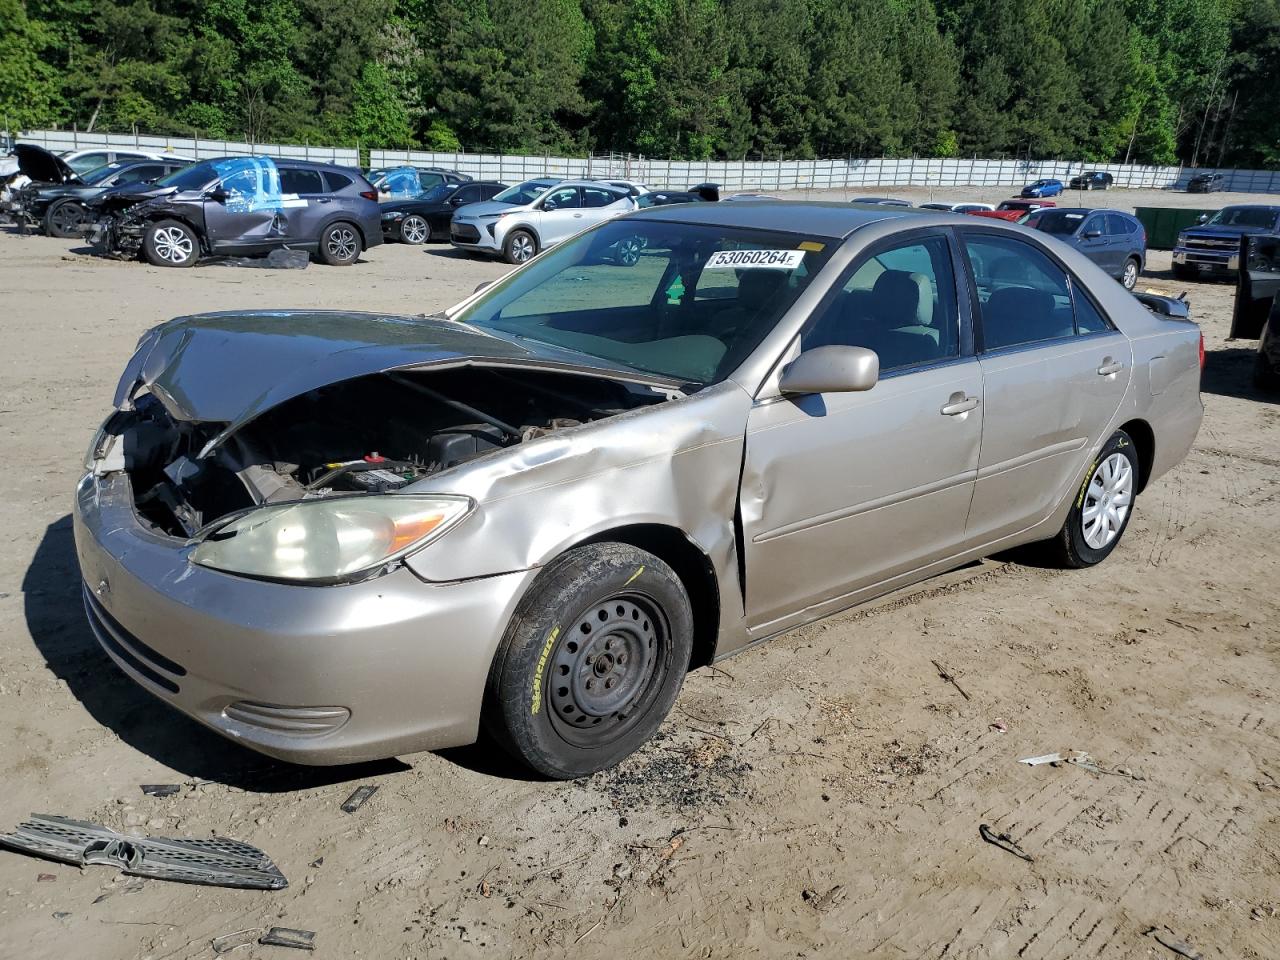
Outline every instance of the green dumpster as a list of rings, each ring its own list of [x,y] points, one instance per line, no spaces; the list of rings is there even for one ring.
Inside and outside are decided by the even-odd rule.
[[[1135,214],[1146,230],[1148,247],[1155,249],[1174,249],[1180,231],[1197,224],[1202,215],[1211,215],[1217,212],[1214,208],[1209,210],[1180,208],[1146,207],[1135,207]]]

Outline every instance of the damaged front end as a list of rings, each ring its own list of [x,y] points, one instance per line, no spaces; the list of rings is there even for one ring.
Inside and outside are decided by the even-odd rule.
[[[212,389],[209,370],[179,367],[187,338],[170,329],[162,347],[144,343],[121,384],[117,411],[102,425],[85,462],[93,475],[126,474],[138,519],[156,535],[193,542],[192,561],[252,577],[332,583],[376,575],[464,518],[473,506],[466,496],[414,496],[414,484],[458,466],[582,425],[666,400],[672,393],[662,388],[517,362],[515,357],[459,362],[436,348],[434,363],[397,365],[379,351],[366,362],[344,361],[340,343],[319,365],[335,367],[331,376],[303,365],[296,385],[278,384],[278,398],[247,387],[243,394]],[[284,547],[291,536],[333,540],[332,550],[299,550],[292,565]],[[512,345],[470,333],[456,339],[492,341],[510,353]],[[461,327],[424,319],[423,326]]]
[[[140,256],[147,226],[150,219],[165,212],[167,196],[140,197],[129,192],[108,192],[87,206],[93,220],[86,228],[85,237],[98,253],[123,259],[135,259]]]

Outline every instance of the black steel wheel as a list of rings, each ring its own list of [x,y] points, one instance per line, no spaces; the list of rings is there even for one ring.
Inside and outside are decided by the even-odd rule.
[[[649,739],[668,713],[680,689],[692,652],[692,611],[682,583],[666,563],[651,554],[626,544],[602,543],[572,549],[545,568],[517,609],[491,668],[485,711],[485,726],[510,753],[543,775],[560,779],[578,778],[618,763]]]

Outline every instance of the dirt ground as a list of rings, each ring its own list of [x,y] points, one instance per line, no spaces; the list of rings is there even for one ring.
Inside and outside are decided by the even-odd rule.
[[[341,307],[413,314],[449,304],[507,267],[461,258],[446,247],[380,246],[355,267],[278,271],[208,267],[168,270],[83,257],[66,241],[0,232],[0,449],[12,470],[0,506],[0,831],[35,810],[157,835],[234,837],[263,847],[291,880],[287,890],[269,894],[127,879],[102,866],[79,870],[0,850],[0,958],[211,958],[213,938],[280,925],[316,931],[316,956],[338,958],[606,957],[1177,958],[1167,944],[1183,941],[1207,958],[1277,958],[1280,942],[1280,404],[1248,385],[1253,342],[1225,343],[1234,289],[1228,284],[1174,285],[1158,252],[1142,286],[1188,292],[1208,345],[1204,425],[1190,458],[1143,494],[1124,542],[1103,566],[1067,573],[996,558],[786,635],[691,677],[659,737],[620,768],[577,783],[534,782],[484,747],[352,768],[304,769],[269,761],[205,731],[137,688],[100,652],[82,618],[68,512],[84,449],[136,339],[150,325],[184,312],[255,307]],[[1074,766],[1021,766],[1020,757],[1086,749],[1109,774]],[[1086,193],[1088,203],[1225,202],[1232,198]],[[1017,840],[1030,862],[981,840],[980,823]],[[360,783],[381,789],[354,815],[338,807]],[[232,957],[288,958],[287,948],[248,945]],[[144,797],[139,784],[181,783],[178,796]]]

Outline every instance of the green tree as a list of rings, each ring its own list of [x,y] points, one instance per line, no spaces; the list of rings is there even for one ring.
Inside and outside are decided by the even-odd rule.
[[[374,60],[365,64],[355,88],[349,126],[349,135],[363,146],[378,147],[406,147],[412,144],[412,131],[407,110],[385,67]]]
[[[51,44],[53,37],[40,23],[32,22],[20,0],[0,0],[0,126],[15,131],[54,121],[58,118],[57,97],[54,72],[39,56]]]

